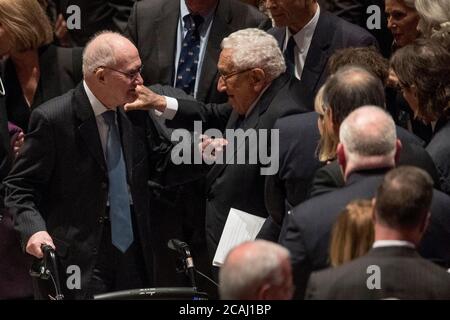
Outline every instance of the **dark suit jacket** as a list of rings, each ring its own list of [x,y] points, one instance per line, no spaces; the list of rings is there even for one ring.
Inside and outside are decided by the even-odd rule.
[[[25,144],[10,174],[5,180],[7,191],[6,205],[14,210],[16,226],[21,235],[22,242],[25,246],[30,236],[39,231],[47,230],[54,241],[64,275],[67,266],[74,264],[79,266],[82,271],[81,291],[67,290],[63,293],[68,297],[84,298],[97,256],[105,222],[106,205],[108,196],[108,179],[105,161],[94,114],[82,84],[73,90],[40,106],[32,114],[30,122],[30,131],[25,140]],[[170,151],[170,144],[161,139],[146,112],[134,112],[126,114],[119,108],[118,119],[121,130],[128,182],[133,201],[135,227],[144,256],[148,279],[152,279],[152,228],[158,228],[151,222],[150,196],[147,185],[147,181],[150,175],[161,170],[161,161]]]
[[[427,152],[429,153],[435,164],[440,178],[440,186],[442,191],[450,195],[450,143],[449,139],[450,135],[450,121],[440,121],[436,126],[434,135],[429,143],[426,148]]]
[[[387,21],[385,13],[385,0],[319,0],[319,4],[324,8],[349,22],[357,25],[363,28],[368,28],[367,22],[374,23],[373,19],[368,20],[374,15],[374,11],[367,12],[367,9],[371,6],[376,5],[380,10],[381,15],[380,16],[381,28],[367,29],[377,40],[380,46],[381,53],[387,58],[389,58],[391,53],[391,47],[393,39],[391,33],[387,28]]]
[[[177,32],[180,10],[180,0],[145,0],[136,2],[130,17],[126,32],[138,48],[144,67],[142,76],[146,85],[158,83],[168,85],[173,85]],[[219,93],[216,88],[218,79],[217,64],[221,50],[220,45],[223,38],[238,30],[253,27],[265,27],[269,20],[255,8],[236,0],[219,0],[212,24],[203,62],[196,100],[207,102],[226,102],[226,95]]]
[[[321,8],[321,12],[319,18],[311,43],[305,62],[300,85],[306,88],[308,95],[310,110],[314,110],[312,106],[316,93],[326,80],[328,74],[326,68],[327,62],[330,56],[338,49],[350,47],[355,47],[378,46],[377,42],[373,36],[365,30],[344,20],[333,15]],[[272,34],[277,40],[282,49],[285,41],[286,29],[277,27],[267,31]]]
[[[439,175],[433,160],[423,147],[415,144],[404,143],[402,149],[397,166],[406,165],[416,166],[426,171],[432,178],[434,182],[434,186],[436,189],[440,189]],[[342,172],[337,160],[336,160],[316,171],[310,190],[309,197],[314,197],[324,193],[332,191],[345,185],[345,184]]]
[[[6,93],[6,100],[5,102],[8,115],[8,120],[21,128],[25,133],[27,131],[30,114],[33,109],[50,99],[65,93],[76,86],[82,80],[82,48],[63,48],[52,45],[40,47],[39,52],[40,77],[34,99],[30,108],[24,98],[22,90],[16,74],[15,66],[10,59],[0,64],[0,75],[4,82]]]
[[[333,192],[327,193],[304,202],[294,208],[288,216],[284,219],[282,232],[280,236],[280,243],[290,251],[296,292],[295,297],[299,299],[303,297],[309,275],[312,271],[328,267],[329,263],[328,259],[329,245],[329,241],[332,227],[338,215],[345,207],[349,202],[355,199],[370,199],[374,196],[376,189],[381,182],[386,169],[355,172],[350,175],[347,181],[346,186]]]
[[[279,160],[279,170],[277,174],[266,177],[265,196],[267,209],[270,216],[266,220],[258,236],[258,238],[277,242],[281,226],[286,212],[306,199],[310,184],[316,170],[322,166],[316,155],[316,151],[320,136],[317,124],[318,115],[315,111],[305,113],[289,115],[277,120],[274,126],[275,129],[279,129],[280,135]]]
[[[67,20],[73,13],[71,10],[69,15],[67,12],[67,8],[72,5],[76,5],[80,8],[81,18],[81,24],[80,29],[69,29],[69,33],[72,40],[76,46],[85,46],[89,39],[96,33],[103,30],[109,30],[122,33],[125,29],[131,10],[136,0],[60,0],[58,4],[57,11],[62,13]]]
[[[258,159],[257,164],[248,164],[248,158],[245,164],[234,164],[230,163],[220,164],[215,164],[208,173],[206,179],[206,234],[208,248],[211,258],[214,254],[218,243],[230,208],[236,208],[258,216],[267,217],[267,213],[264,203],[264,186],[265,176],[260,174],[260,170],[263,166]],[[298,81],[285,74],[275,79],[262,96],[251,113],[239,127],[243,129],[272,129],[276,120],[282,115],[297,112],[305,112],[306,110],[293,91]],[[238,114],[232,110],[228,104],[203,106],[191,101],[179,100],[179,109],[173,121],[180,121],[184,119],[190,121],[201,119],[205,124],[204,128],[211,127],[212,123],[220,130],[226,129],[234,129],[238,120]],[[247,137],[244,143],[240,144],[237,148],[248,150],[256,151],[258,147],[256,143],[249,146]],[[226,153],[237,152],[236,148]]]
[[[291,260],[293,265],[294,281],[297,288],[296,297],[302,298],[309,275],[313,271],[329,267],[329,244],[332,227],[338,215],[350,201],[357,199],[371,199],[375,194],[377,188],[381,182],[386,169],[379,169],[356,172],[352,173],[347,180],[346,186],[336,190],[316,197],[304,202],[292,210],[292,212],[284,222],[280,243],[288,248],[291,254]],[[431,211],[430,225],[420,245],[420,252],[427,259],[446,265],[449,259],[449,247],[450,239],[448,211],[450,204],[450,197],[437,190],[434,190]]]
[[[450,299],[450,277],[446,270],[420,257],[414,249],[407,247],[381,247],[371,249],[367,254],[339,267],[325,270],[311,274],[306,295],[306,299],[330,299],[337,300],[359,299],[363,300],[396,299],[418,299],[423,300]],[[376,273],[372,271],[368,273],[369,266],[378,266],[380,278],[381,289],[369,289],[367,284],[369,277]]]

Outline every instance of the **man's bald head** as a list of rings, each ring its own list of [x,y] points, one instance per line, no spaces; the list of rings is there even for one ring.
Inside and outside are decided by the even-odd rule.
[[[121,64],[130,50],[137,50],[132,42],[122,35],[115,32],[106,31],[98,34],[89,41],[86,46],[83,53],[83,75],[85,76],[93,72],[100,66],[108,66]]]

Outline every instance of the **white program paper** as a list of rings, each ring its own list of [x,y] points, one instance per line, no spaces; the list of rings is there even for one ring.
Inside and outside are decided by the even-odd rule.
[[[253,215],[237,209],[231,208],[222,233],[212,264],[215,266],[221,266],[223,263],[229,251],[238,245],[246,241],[253,240],[255,239],[263,224],[264,224],[265,218]]]

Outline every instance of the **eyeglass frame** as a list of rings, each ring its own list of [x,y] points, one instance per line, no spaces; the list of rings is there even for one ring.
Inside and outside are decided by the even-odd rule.
[[[230,73],[225,75],[218,71],[219,75],[219,79],[221,79],[225,82],[230,78],[234,76],[251,70],[256,69],[253,67],[251,68],[246,69],[239,71],[232,72]]]
[[[141,66],[135,71],[131,73],[129,73],[122,71],[106,66],[100,66],[96,68],[103,68],[112,70],[124,75],[129,79],[132,81],[135,81],[142,72],[144,66],[142,63]]]

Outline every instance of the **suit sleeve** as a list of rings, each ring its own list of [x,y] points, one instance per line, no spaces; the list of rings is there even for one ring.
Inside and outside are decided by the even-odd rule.
[[[333,163],[328,165],[317,170],[314,176],[309,193],[309,199],[320,195],[326,193],[336,190],[336,189],[344,186],[344,182],[342,174],[339,170],[339,168],[337,165],[337,171],[335,164]]]
[[[280,243],[289,250],[291,256],[291,260],[293,273],[294,283],[296,287],[296,291],[294,295],[294,299],[303,299],[307,282],[312,269],[310,260],[307,255],[307,251],[303,239],[303,233],[298,220],[294,212],[292,214],[287,216],[284,220],[284,224],[287,224],[286,231],[281,236]]]
[[[40,109],[36,109],[32,114],[30,119],[29,132],[25,137],[25,142],[14,165],[12,170],[4,182],[6,187],[6,206],[11,209],[13,215],[15,220],[16,228],[19,232],[21,236],[22,244],[26,244],[30,236],[37,232],[46,230],[46,226],[45,221],[38,208],[43,195],[50,179],[55,160],[55,153],[54,138],[51,126],[46,118]]]

